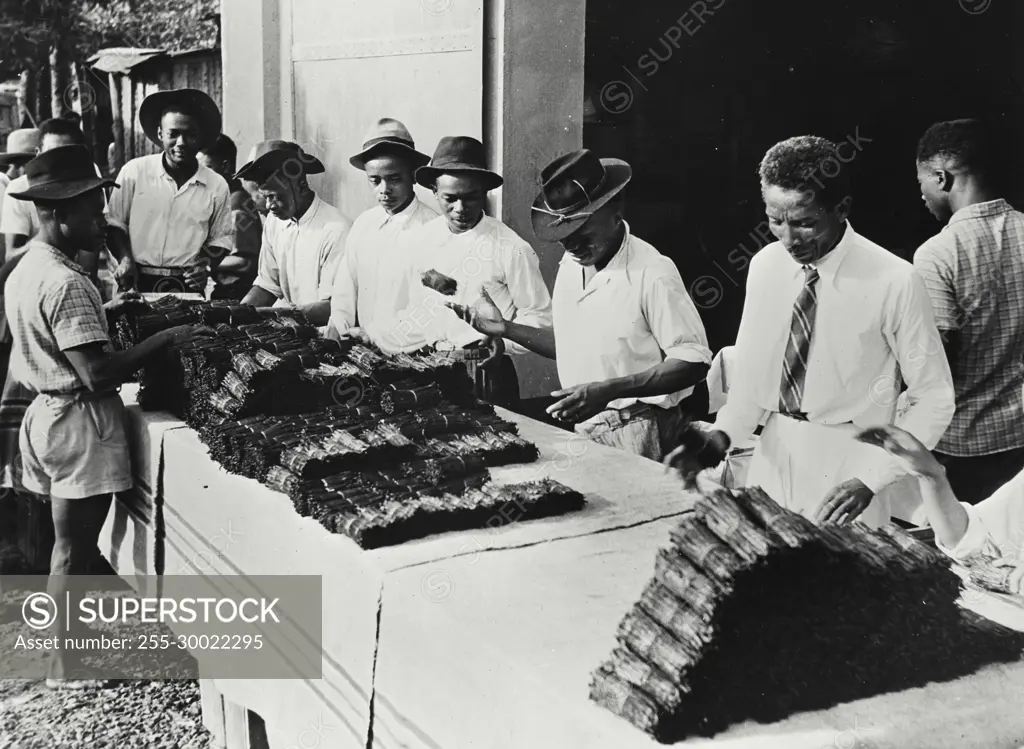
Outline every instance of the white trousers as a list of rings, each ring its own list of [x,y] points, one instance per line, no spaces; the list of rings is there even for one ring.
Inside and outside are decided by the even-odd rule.
[[[829,491],[837,485],[857,476],[857,472],[872,460],[884,459],[884,453],[877,447],[857,442],[853,437],[860,429],[852,424],[828,426],[797,420],[775,413],[769,417],[751,461],[745,484],[760,487],[779,504],[809,518],[813,518]],[[874,497],[870,505],[857,520],[876,528],[890,522],[890,501],[885,490]]]

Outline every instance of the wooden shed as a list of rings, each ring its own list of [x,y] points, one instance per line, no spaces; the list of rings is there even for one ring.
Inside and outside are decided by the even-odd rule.
[[[117,48],[101,50],[89,60],[92,77],[90,83],[96,97],[97,130],[102,133],[109,122],[109,139],[95,145],[105,149],[110,142],[114,144],[112,169],[117,170],[129,159],[157,152],[158,148],[146,138],[138,122],[138,110],[144,98],[155,91],[179,88],[194,88],[206,91],[222,108],[223,96],[221,49],[217,47],[176,52],[155,49]]]

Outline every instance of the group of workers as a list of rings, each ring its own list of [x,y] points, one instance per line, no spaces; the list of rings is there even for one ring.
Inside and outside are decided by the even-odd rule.
[[[5,162],[14,177],[2,199],[0,229],[7,237],[7,261],[0,273],[11,340],[10,366],[0,416],[0,438],[17,425],[16,456],[3,449],[7,479],[51,500],[56,540],[50,574],[73,574],[87,569],[113,494],[130,488],[132,475],[118,386],[163,347],[214,334],[202,326],[173,327],[126,351],[111,351],[105,311],[138,301],[140,292],[192,291],[230,298],[260,307],[296,307],[327,336],[367,340],[386,352],[443,351],[472,365],[481,397],[511,407],[520,399],[514,358],[530,351],[556,361],[560,385],[547,412],[588,439],[669,464],[689,483],[762,428],[748,478],[785,506],[822,522],[887,523],[890,513],[884,490],[908,472],[920,476],[925,506],[942,547],[957,553],[991,535],[1007,545],[1022,524],[997,530],[989,526],[1024,517],[1024,480],[1008,481],[1024,468],[1024,267],[1024,218],[1000,196],[994,145],[980,121],[937,123],[921,139],[916,161],[923,201],[946,226],[907,263],[853,230],[848,174],[822,168],[838,157],[835,143],[805,135],[775,144],[760,163],[760,184],[771,230],[777,239],[750,262],[742,321],[730,358],[728,402],[694,442],[693,423],[708,419],[707,375],[714,361],[699,314],[674,263],[634,233],[624,216],[631,166],[579,149],[545,166],[530,216],[535,237],[566,249],[550,293],[532,245],[485,210],[489,192],[503,185],[478,140],[464,136],[442,137],[431,158],[419,151],[405,124],[385,117],[372,124],[350,164],[364,173],[378,204],[350,221],[315,193],[307,177],[325,172],[325,164],[293,142],[262,141],[233,175],[234,147],[221,133],[221,113],[206,93],[185,89],[151,94],[139,108],[140,127],[162,151],[127,162],[114,180],[104,178],[93,163],[76,123],[44,122],[31,153],[11,137]],[[108,252],[120,292],[104,303],[95,272],[101,252]],[[50,673],[53,686],[81,686],[57,653]],[[417,198],[416,184],[432,192],[441,213]]]

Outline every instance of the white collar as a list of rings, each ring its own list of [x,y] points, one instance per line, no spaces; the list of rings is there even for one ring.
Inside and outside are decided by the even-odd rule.
[[[381,206],[377,206],[384,214],[383,218],[379,223],[377,228],[379,229],[389,224],[400,224],[407,223],[417,211],[419,207],[419,202],[418,197],[414,195],[409,204],[401,211],[397,214],[388,214],[386,210]]]

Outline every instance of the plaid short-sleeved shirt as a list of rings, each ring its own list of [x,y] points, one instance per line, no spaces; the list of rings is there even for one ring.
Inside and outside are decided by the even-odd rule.
[[[68,393],[84,389],[84,384],[63,352],[71,348],[91,343],[109,344],[106,318],[99,292],[82,267],[48,244],[32,241],[24,258],[8,279],[6,287],[5,308],[14,339],[10,363],[11,376],[36,392],[49,393]]]
[[[960,339],[954,369],[956,412],[936,451],[959,457],[987,455],[1024,446],[1024,252],[1024,216],[1002,199],[972,205],[955,213],[943,231],[919,247],[913,263],[925,281],[940,331],[957,331]]]

